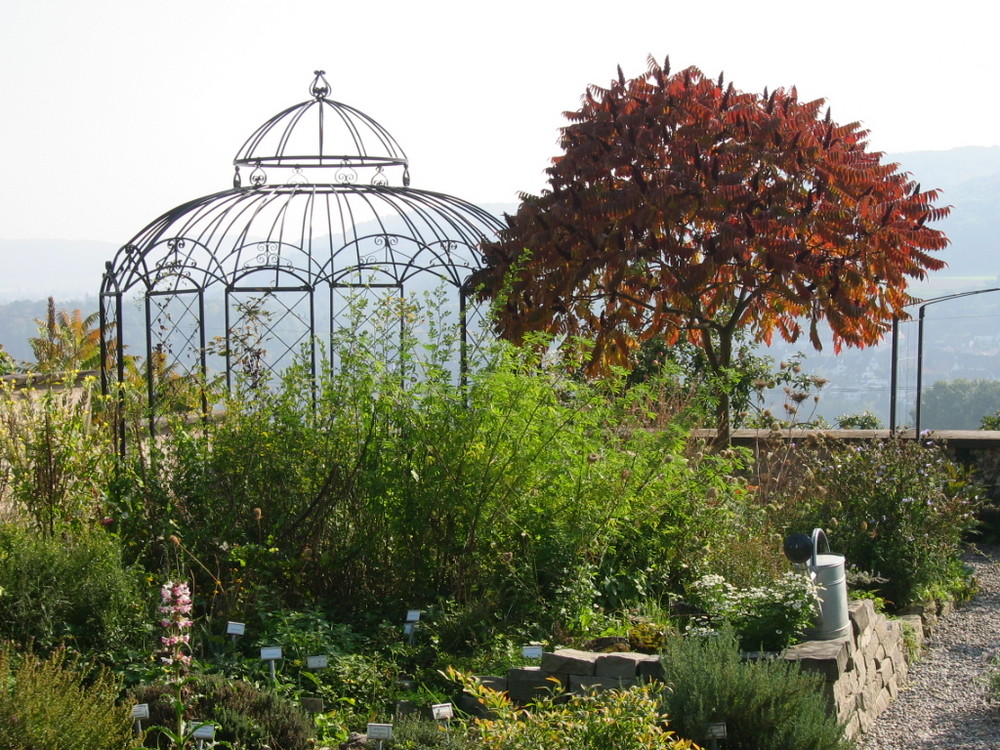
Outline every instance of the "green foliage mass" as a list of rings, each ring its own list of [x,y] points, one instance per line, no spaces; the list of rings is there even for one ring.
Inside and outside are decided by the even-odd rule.
[[[818,612],[816,588],[808,578],[797,573],[789,572],[765,586],[737,588],[718,575],[706,575],[692,583],[688,588],[686,600],[706,611],[708,627],[726,624],[733,627],[745,651],[780,651],[797,642],[803,630],[812,625]]]
[[[186,684],[183,689],[185,719],[212,720],[219,726],[215,739],[233,743],[241,747],[257,747],[268,746],[275,750],[305,750],[310,744],[311,728],[303,713],[284,697],[240,680],[234,680],[222,675],[201,675]],[[167,700],[173,692],[172,685],[156,684],[133,689],[128,695],[133,703],[147,703],[150,709],[149,728],[143,746],[157,748],[161,733],[151,727],[169,726],[173,717],[173,709]]]
[[[154,538],[149,548],[132,550],[149,565],[176,554],[200,576],[203,595],[213,592],[216,611],[240,618],[251,608],[335,602],[343,618],[375,613],[397,620],[404,610],[450,600],[475,611],[477,621],[573,623],[597,601],[613,605],[637,595],[661,597],[696,563],[706,540],[721,521],[723,501],[706,506],[705,493],[727,497],[737,459],[706,453],[686,456],[686,432],[678,421],[656,431],[644,428],[658,415],[660,393],[654,382],[623,389],[616,382],[586,383],[524,351],[501,353],[465,387],[438,376],[409,380],[364,352],[340,352],[340,367],[320,380],[314,396],[305,369],[290,369],[272,392],[229,400],[223,421],[195,429],[177,426],[116,495],[124,533],[129,539]]]
[[[693,750],[695,746],[686,740],[678,738],[666,728],[666,716],[661,707],[665,692],[662,685],[649,684],[629,689],[598,691],[582,694],[560,693],[558,689],[533,701],[524,709],[517,706],[506,695],[479,684],[475,679],[452,671],[450,675],[461,682],[468,693],[478,699],[488,712],[489,717],[475,719],[472,728],[473,747],[489,750],[547,750],[551,748],[571,747],[575,750]]]
[[[827,713],[821,675],[802,673],[796,665],[780,659],[742,661],[737,637],[731,630],[705,637],[674,638],[667,643],[661,655],[668,690],[663,692],[663,708],[678,735],[705,745],[708,724],[725,722],[727,730],[726,748],[736,750],[845,750],[851,746],[833,717]]]
[[[50,388],[34,393],[17,393],[9,383],[0,383],[0,495],[6,494],[13,503],[41,532],[51,535],[65,520],[87,520],[102,513],[102,494],[112,472],[114,456],[110,432],[94,418],[97,382],[91,377],[76,391]]]
[[[965,572],[959,562],[964,537],[977,525],[976,514],[985,502],[978,487],[971,482],[967,473],[950,460],[942,447],[933,443],[891,439],[832,449],[825,457],[812,456],[813,473],[824,491],[811,512],[811,523],[827,526],[835,549],[845,555],[848,567],[874,574],[887,581],[878,585],[878,594],[898,607],[929,596],[954,594],[961,590]]]
[[[61,649],[44,658],[31,651],[23,651],[8,642],[0,645],[0,747],[15,750],[124,750],[135,746],[130,708],[117,703],[119,687],[106,671],[89,669]]]
[[[142,642],[148,615],[138,573],[124,564],[117,539],[102,529],[89,527],[67,528],[61,536],[44,536],[16,524],[0,524],[0,637],[25,645],[32,642],[47,650],[63,642],[81,651],[101,653]]]

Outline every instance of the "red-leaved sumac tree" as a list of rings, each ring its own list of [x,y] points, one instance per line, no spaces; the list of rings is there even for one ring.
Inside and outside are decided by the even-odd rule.
[[[561,153],[548,169],[548,187],[539,195],[525,195],[498,241],[484,246],[485,268],[475,277],[484,296],[495,298],[500,334],[518,341],[528,331],[543,330],[564,337],[586,336],[593,340],[591,369],[626,363],[643,341],[663,336],[669,344],[684,338],[702,347],[709,369],[724,374],[734,365],[734,339],[742,329],[752,341],[769,343],[775,333],[794,342],[807,327],[810,342],[820,349],[819,322],[825,320],[832,330],[834,347],[869,345],[879,341],[911,300],[906,285],[945,264],[932,254],[948,246],[945,233],[928,225],[948,215],[935,190],[925,191],[894,163],[883,163],[883,153],[867,151],[867,131],[858,123],[836,124],[822,100],[800,101],[794,88],[747,94],[692,67],[673,74],[650,58],[647,73],[627,81],[621,71],[607,89],[589,86],[578,111],[565,113],[570,123],[561,130]],[[728,401],[720,393],[719,427],[727,427]]]

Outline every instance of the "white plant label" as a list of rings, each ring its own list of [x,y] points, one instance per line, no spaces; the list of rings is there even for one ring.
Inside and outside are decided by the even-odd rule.
[[[407,611],[406,622],[414,622],[419,621],[421,614],[421,610],[413,609]]]
[[[453,719],[453,705],[450,703],[443,703],[441,704],[434,704],[431,706],[433,717],[437,721]]]
[[[230,635],[241,636],[245,634],[245,623],[231,621],[227,623],[226,635]]]
[[[281,647],[261,647],[260,652],[260,659],[264,661],[273,661],[282,659],[282,651]]]
[[[707,739],[727,739],[727,728],[725,723],[709,723],[706,728],[706,733],[705,735]]]
[[[215,726],[211,723],[203,723],[198,725],[194,731],[193,736],[196,739],[206,739],[210,740],[214,739],[215,731]]]
[[[132,707],[132,719],[148,719],[150,715],[149,712],[149,705],[144,703],[145,704],[137,704]]]
[[[324,655],[307,656],[307,669],[317,669],[326,668],[328,665],[328,657]]]
[[[367,735],[368,739],[383,740],[388,739],[392,739],[392,724],[369,723],[367,726]]]
[[[541,659],[543,652],[543,647],[539,645],[528,645],[522,647],[522,657],[528,659]]]

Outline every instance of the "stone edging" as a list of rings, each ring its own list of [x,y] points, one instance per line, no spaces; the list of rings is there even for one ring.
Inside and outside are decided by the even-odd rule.
[[[894,620],[876,612],[870,600],[852,600],[848,606],[852,634],[833,640],[803,642],[788,649],[781,656],[786,660],[798,662],[802,670],[819,673],[825,678],[824,691],[830,712],[844,728],[846,737],[852,738],[867,730],[896,696],[905,683],[910,661],[918,655],[926,635],[937,621],[926,613],[910,614]],[[510,669],[506,677],[482,676],[478,678],[485,686],[507,694],[514,702],[527,703],[537,696],[539,690],[581,693],[594,689],[628,688],[642,681],[663,680],[664,672],[658,656],[631,652],[600,653],[570,649],[542,653],[541,666],[527,666]],[[462,709],[476,714],[482,706],[462,705]]]

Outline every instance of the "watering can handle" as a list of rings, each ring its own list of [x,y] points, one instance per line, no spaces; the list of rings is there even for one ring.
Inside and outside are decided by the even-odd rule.
[[[818,563],[817,559],[819,538],[822,537],[824,543],[826,548],[826,553],[830,554],[830,545],[824,531],[820,528],[815,528],[812,533],[812,551],[811,566],[815,569]]]

